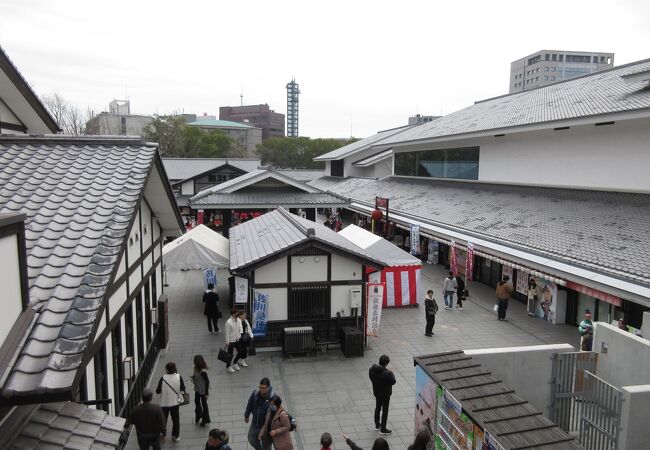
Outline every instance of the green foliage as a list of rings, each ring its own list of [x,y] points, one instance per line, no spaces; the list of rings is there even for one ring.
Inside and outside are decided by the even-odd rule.
[[[257,152],[261,159],[263,164],[269,164],[281,168],[305,168],[320,169],[324,168],[324,162],[313,162],[314,158],[321,155],[356,141],[358,139],[352,139],[345,141],[334,139],[311,139],[307,137],[301,137],[295,138],[291,137],[272,137],[265,140],[262,144],[257,146]]]
[[[181,116],[156,116],[144,131],[146,139],[159,144],[161,155],[165,157],[184,157],[188,158],[197,157],[210,158],[239,157],[244,156],[244,150],[231,138],[219,130],[212,130],[206,131],[199,128],[186,126],[185,122]]]

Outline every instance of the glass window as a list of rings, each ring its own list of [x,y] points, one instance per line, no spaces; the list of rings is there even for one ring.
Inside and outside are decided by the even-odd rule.
[[[549,71],[549,67],[547,65],[545,68],[544,66],[544,71],[547,72]]]
[[[544,76],[544,80],[546,81],[550,78],[548,76]]]
[[[551,81],[555,81],[556,77],[554,76],[552,76],[550,77]]]
[[[552,67],[551,70],[553,72],[557,71],[556,70],[556,67]]]
[[[545,54],[545,61],[548,61],[549,59],[549,54]]]
[[[552,61],[556,61],[557,57],[556,53],[555,55],[554,53],[552,56]],[[562,56],[563,55],[560,55],[560,62],[562,59],[561,60]]]
[[[395,174],[399,175],[438,178],[469,179],[478,180],[479,154],[479,147],[469,147],[467,148],[457,148],[398,153],[395,156]]]
[[[560,54],[558,58],[558,59],[561,63],[563,60],[564,55]]]

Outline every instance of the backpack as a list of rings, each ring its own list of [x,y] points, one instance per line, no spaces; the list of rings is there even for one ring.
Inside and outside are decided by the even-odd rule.
[[[288,417],[290,424],[290,426],[289,431],[292,432],[296,431],[297,427],[297,422],[295,418],[287,411],[285,410],[286,413]]]

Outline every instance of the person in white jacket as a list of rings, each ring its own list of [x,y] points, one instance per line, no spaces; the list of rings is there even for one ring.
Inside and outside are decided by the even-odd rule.
[[[241,354],[239,365],[243,367],[248,367],[246,360],[248,353],[248,347],[250,347],[253,337],[252,330],[250,324],[247,320],[245,311],[240,311],[238,316],[242,331],[239,343],[240,343],[239,347]]]
[[[170,413],[172,418],[172,440],[177,441],[181,440],[179,435],[180,429],[179,404],[183,399],[181,394],[185,392],[185,385],[183,379],[177,372],[177,368],[175,362],[168,362],[165,367],[167,373],[160,378],[156,391],[157,394],[161,394],[160,404],[163,411],[166,424]]]
[[[225,348],[230,356],[227,366],[227,371],[233,373],[240,370],[238,363],[241,353],[239,342],[241,336],[242,330],[241,322],[238,317],[239,312],[236,308],[232,308],[230,317],[225,324]]]

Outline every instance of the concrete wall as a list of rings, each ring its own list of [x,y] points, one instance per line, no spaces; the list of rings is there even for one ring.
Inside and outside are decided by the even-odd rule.
[[[465,350],[465,354],[482,364],[484,369],[490,371],[494,377],[501,380],[509,387],[515,390],[517,395],[527,400],[537,409],[547,416],[550,414],[551,394],[552,358],[554,354],[575,351],[574,347],[568,344],[554,344],[552,345],[543,345],[485,349]]]
[[[638,337],[615,326],[602,322],[595,322],[593,350],[600,353],[598,362],[597,371],[598,376],[616,387],[647,384],[650,382],[650,340]]]
[[[0,346],[2,345],[17,319],[23,310],[20,273],[18,242],[17,236],[13,234],[0,239],[0,273],[0,286],[2,286],[2,294],[0,298],[0,302],[2,309],[2,314],[0,314]]]
[[[543,130],[511,134],[500,137],[452,140],[442,142],[395,147],[395,152],[474,146],[480,146],[479,181],[487,182],[541,185],[548,186],[638,191],[650,192],[650,179],[645,170],[650,164],[650,154],[647,150],[647,143],[650,139],[650,122],[647,118],[617,122],[612,125],[596,127],[592,125],[576,126],[563,131]],[[347,160],[345,176],[352,175],[353,168],[349,173]],[[348,159],[356,161],[358,154]]]
[[[631,386],[625,386],[621,389],[624,396],[624,401],[622,407],[621,423],[622,427],[618,447],[620,449],[641,449],[648,448],[648,424],[650,424],[650,409],[648,406],[650,403],[650,384],[645,385]]]
[[[650,339],[650,311],[647,311],[643,313],[643,314],[641,330],[641,335],[646,339]]]

